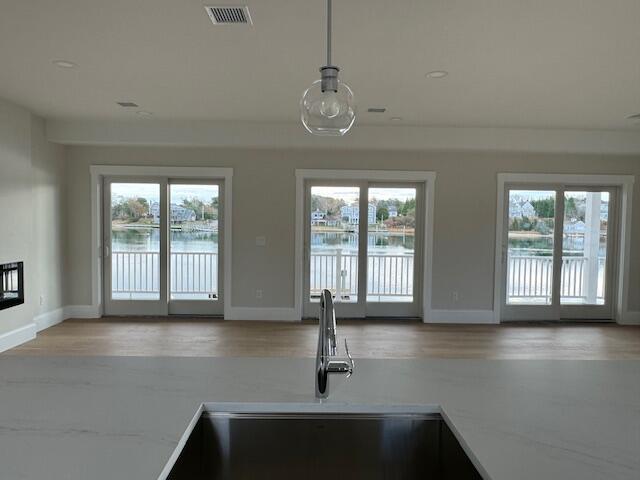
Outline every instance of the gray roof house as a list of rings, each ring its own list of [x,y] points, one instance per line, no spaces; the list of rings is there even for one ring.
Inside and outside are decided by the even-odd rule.
[[[186,208],[180,205],[174,204],[173,203],[170,205],[171,211],[171,223],[182,223],[196,220],[196,213],[191,209]],[[153,202],[150,207],[150,212],[153,217],[153,222],[157,224],[159,223],[160,211],[160,207],[158,202]]]

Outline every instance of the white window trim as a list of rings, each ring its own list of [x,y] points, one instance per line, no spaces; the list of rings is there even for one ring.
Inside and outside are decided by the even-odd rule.
[[[295,263],[294,286],[294,307],[296,318],[301,320],[303,305],[304,237],[305,222],[304,218],[305,190],[304,185],[306,180],[362,180],[388,182],[403,182],[424,183],[426,199],[424,225],[423,301],[422,311],[424,323],[432,317],[431,302],[432,288],[433,220],[436,172],[427,171],[345,170],[317,169],[296,169],[296,207],[295,230]]]
[[[504,194],[505,186],[512,183],[523,184],[544,184],[619,187],[621,197],[619,203],[620,207],[619,258],[616,266],[617,290],[614,302],[614,318],[619,323],[625,323],[630,316],[628,309],[630,258],[632,215],[632,200],[635,177],[631,175],[583,174],[547,174],[517,173],[499,173],[497,177],[497,198],[495,252],[494,279],[494,323],[500,323],[502,300],[502,244],[504,224]]]
[[[224,296],[224,311],[225,319],[231,314],[232,282],[232,184],[233,168],[205,167],[169,167],[147,166],[97,165],[90,166],[91,184],[91,256],[92,309],[98,317],[103,314],[102,288],[103,281],[102,270],[102,181],[105,176],[160,176],[172,178],[201,178],[209,180],[219,179],[224,180],[224,238],[223,261],[224,276],[223,280]]]

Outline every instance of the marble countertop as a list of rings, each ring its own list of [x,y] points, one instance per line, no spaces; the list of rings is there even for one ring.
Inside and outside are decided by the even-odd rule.
[[[200,405],[206,402],[315,404],[313,379],[314,359],[244,358],[45,357],[22,357],[0,356],[0,479],[67,480],[157,479]],[[441,408],[485,473],[491,480],[566,479],[640,479],[640,361],[533,361],[423,360],[356,360],[356,372],[350,380],[334,379],[329,401],[315,408],[352,408],[356,405],[375,407],[429,406]]]

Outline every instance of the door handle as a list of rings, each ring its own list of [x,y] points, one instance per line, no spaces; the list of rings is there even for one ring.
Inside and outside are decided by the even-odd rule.
[[[108,258],[110,255],[110,247],[108,246],[104,246],[105,257]]]

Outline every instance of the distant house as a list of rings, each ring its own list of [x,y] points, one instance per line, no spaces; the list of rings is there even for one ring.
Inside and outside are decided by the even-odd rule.
[[[388,214],[389,218],[393,218],[398,216],[397,206],[392,205],[388,207]]]
[[[530,202],[526,201],[522,206],[522,212],[523,216],[530,217],[528,218],[537,217],[535,209]]]
[[[535,209],[532,204],[528,201],[521,202],[510,200],[509,205],[509,218],[523,218],[521,217],[533,218],[537,216]]]
[[[171,223],[182,223],[196,220],[196,213],[192,210],[176,204],[171,203],[170,207],[171,211]],[[150,212],[153,217],[153,223],[158,224],[160,223],[160,206],[158,202],[153,202],[150,208]]]
[[[311,225],[326,225],[327,223],[327,213],[319,210],[319,209],[314,210],[316,211],[311,212]]]
[[[577,221],[573,221],[569,223],[564,225],[564,233],[569,234],[584,234],[586,230],[586,225],[583,221],[579,220]]]
[[[341,207],[341,214],[343,221],[350,224],[355,225],[359,224],[359,207],[357,203],[352,204]],[[368,224],[375,224],[376,220],[377,207],[369,202],[368,207]]]

